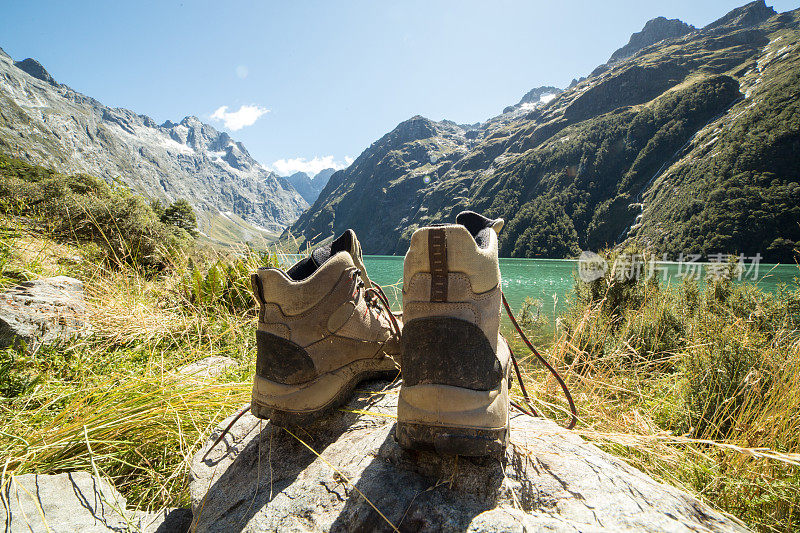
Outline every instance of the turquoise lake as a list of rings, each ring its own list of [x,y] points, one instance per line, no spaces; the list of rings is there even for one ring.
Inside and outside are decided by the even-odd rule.
[[[541,302],[541,312],[552,325],[555,317],[563,311],[568,297],[572,291],[577,277],[578,260],[500,258],[500,264],[503,290],[509,303],[515,312],[519,310],[527,297]],[[393,310],[401,310],[401,290],[403,270],[403,256],[381,256],[373,255],[364,257],[364,262],[370,278],[383,287],[392,303]],[[748,280],[766,291],[774,292],[781,283],[793,283],[796,278],[800,278],[800,269],[795,265],[759,264],[756,281]],[[680,283],[687,267],[673,262],[656,263],[660,275],[670,284]],[[710,263],[695,263],[699,268],[698,272],[701,277],[706,275]],[[297,260],[300,256],[285,256],[285,260],[290,264]]]
[[[515,311],[519,310],[526,298],[541,301],[541,311],[552,324],[554,317],[564,310],[567,298],[574,287],[577,276],[578,260],[526,259],[500,258],[500,264],[503,290],[509,303]],[[393,305],[393,309],[400,310],[400,296],[403,268],[403,256],[364,256],[364,262],[371,280],[383,286]],[[780,283],[791,283],[800,276],[800,269],[795,265],[783,265],[759,264],[757,280],[753,282],[766,291],[774,292]],[[656,263],[663,277],[671,284],[680,283],[683,279],[678,275],[686,271],[686,265],[682,266],[677,263]],[[708,264],[700,263],[701,275],[705,275]]]

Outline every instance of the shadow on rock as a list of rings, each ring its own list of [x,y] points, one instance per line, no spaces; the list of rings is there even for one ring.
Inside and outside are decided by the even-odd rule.
[[[340,410],[309,425],[280,427],[248,414],[241,419],[205,461],[194,460],[192,484],[202,485],[203,481],[212,481],[200,502],[193,497],[193,531],[243,531],[256,514],[268,507],[281,507],[283,503],[274,500],[287,498],[286,491],[306,469],[350,428],[360,415]],[[367,398],[353,401],[348,409],[368,409],[373,400]],[[204,490],[200,485],[192,489]],[[311,447],[317,454],[308,449],[305,444]]]
[[[657,532],[666,530],[747,531],[743,525],[715,511],[687,493],[659,482],[549,421],[520,415],[511,417],[511,441],[504,464],[495,460],[445,456],[423,451],[405,451],[393,440],[399,387],[374,382],[360,387],[361,393],[346,406],[315,425],[291,430],[293,434],[247,415],[235,424],[223,447],[207,462],[201,462],[203,449],[192,464],[191,492],[195,531],[391,531],[466,531],[471,532],[625,530]],[[299,438],[316,452],[310,451]]]
[[[392,531],[394,527],[402,531],[465,531],[476,516],[495,507],[504,479],[503,465],[497,460],[474,460],[462,457],[440,456],[433,452],[402,450],[394,440],[394,427],[392,427],[376,454],[361,473],[354,487],[348,485],[345,505],[331,527],[331,531],[367,532],[372,531]]]

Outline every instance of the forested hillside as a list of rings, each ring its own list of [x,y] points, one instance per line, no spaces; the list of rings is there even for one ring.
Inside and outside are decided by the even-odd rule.
[[[645,26],[646,39],[632,39],[625,51],[555,97],[508,108],[504,114],[472,127],[414,117],[371,145],[350,167],[335,174],[314,205],[290,229],[301,242],[317,242],[350,227],[357,231],[367,253],[404,254],[411,233],[420,225],[451,220],[460,209],[473,208],[508,220],[501,237],[501,254],[516,257],[571,257],[586,249],[595,250],[633,239],[660,253],[760,253],[767,261],[793,261],[794,248],[800,240],[797,209],[800,129],[797,112],[800,11],[777,14],[760,0],[734,10],[701,30],[672,23]]]

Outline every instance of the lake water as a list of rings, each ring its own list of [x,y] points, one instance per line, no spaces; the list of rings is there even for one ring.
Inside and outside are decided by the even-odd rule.
[[[556,316],[564,311],[567,298],[574,287],[578,271],[578,260],[528,259],[501,258],[500,263],[503,291],[514,312],[518,312],[526,298],[541,301],[541,311],[552,325]],[[403,269],[403,256],[364,256],[365,266],[371,279],[383,287],[392,303],[393,309],[399,311],[401,307],[401,292]],[[759,264],[756,284],[765,291],[774,292],[780,283],[791,283],[800,276],[800,269],[795,265],[781,265]],[[660,275],[670,284],[680,283],[687,269],[686,265],[673,262],[656,263]],[[702,278],[709,268],[709,263],[694,263],[700,267],[699,273]],[[291,264],[300,256],[287,256],[285,259]]]
[[[577,276],[578,260],[529,259],[501,258],[500,263],[503,290],[509,303],[514,311],[518,311],[527,297],[541,302],[541,312],[547,316],[550,322],[565,309],[567,297],[574,287]],[[365,266],[371,279],[383,287],[392,302],[393,309],[400,310],[403,263],[403,256],[364,256]],[[781,265],[759,264],[756,284],[765,291],[774,292],[780,283],[792,283],[795,278],[800,277],[800,269],[795,265]],[[657,263],[661,275],[669,284],[682,283],[682,276],[686,271],[686,265],[672,262]],[[703,277],[710,264],[699,264]]]

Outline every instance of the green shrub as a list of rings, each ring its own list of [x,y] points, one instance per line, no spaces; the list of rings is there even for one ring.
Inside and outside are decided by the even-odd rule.
[[[0,197],[8,214],[31,218],[47,233],[57,239],[67,242],[93,242],[102,249],[110,263],[126,263],[150,269],[159,269],[171,263],[176,255],[190,246],[192,239],[187,230],[177,225],[163,223],[147,201],[118,184],[110,185],[98,178],[83,174],[67,176],[0,155]],[[184,206],[178,206],[185,220],[189,217]]]
[[[165,224],[181,228],[195,238],[199,235],[197,227],[196,216],[192,207],[186,199],[180,199],[170,205],[162,211],[157,213],[161,221]]]
[[[221,306],[232,312],[254,312],[256,303],[254,299],[251,284],[251,274],[258,268],[262,266],[277,266],[277,256],[266,252],[260,253],[250,250],[245,254],[217,260],[204,269],[199,268],[194,261],[190,261],[183,286],[184,295],[187,301],[193,306],[206,309]]]
[[[685,375],[687,379],[685,402],[687,409],[687,419],[682,430],[687,431],[698,437],[723,440],[729,437],[740,410],[746,402],[762,403],[764,396],[761,391],[770,386],[769,363],[763,359],[763,349],[749,339],[739,337],[733,327],[715,328],[705,329],[706,343],[697,349],[690,351],[685,359]],[[757,390],[750,385],[757,380],[760,384]]]

